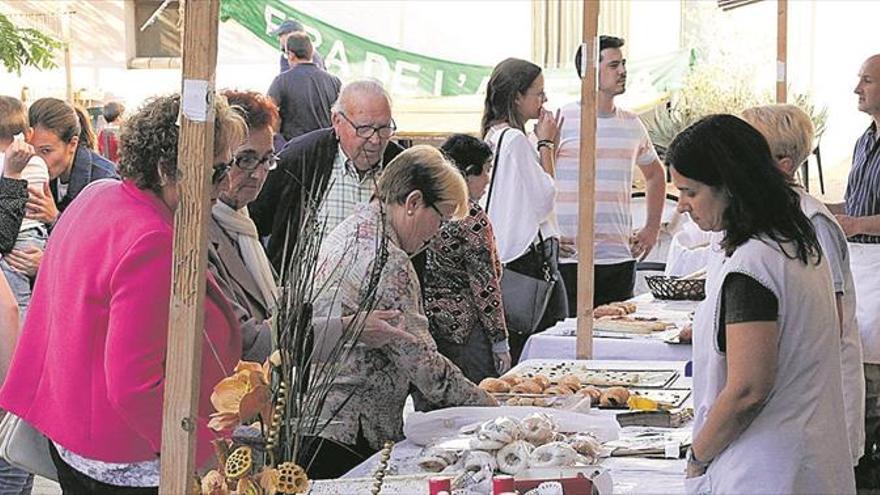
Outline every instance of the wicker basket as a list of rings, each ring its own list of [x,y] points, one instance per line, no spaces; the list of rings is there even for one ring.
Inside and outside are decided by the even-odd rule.
[[[645,279],[650,290],[654,297],[659,299],[674,300],[693,300],[700,301],[705,299],[705,279],[701,279],[683,280],[672,277],[662,276],[647,276]]]

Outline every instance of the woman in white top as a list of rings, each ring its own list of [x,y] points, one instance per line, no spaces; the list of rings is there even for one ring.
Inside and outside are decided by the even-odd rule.
[[[865,378],[863,366],[862,348],[856,315],[855,292],[853,278],[849,263],[849,253],[846,236],[833,215],[822,202],[812,196],[795,182],[794,173],[811,153],[814,130],[811,120],[805,112],[795,105],[786,104],[755,107],[745,110],[741,116],[766,138],[779,168],[786,176],[801,198],[801,208],[813,224],[824,254],[828,259],[831,270],[841,335],[840,352],[843,385],[844,407],[853,465],[857,465],[864,452],[865,444]]]
[[[558,244],[559,232],[554,212],[556,190],[554,178],[554,157],[560,120],[542,107],[547,100],[544,90],[544,79],[539,66],[523,60],[508,57],[495,67],[488,83],[481,127],[482,136],[496,153],[496,164],[491,185],[485,199],[486,209],[495,233],[500,260],[506,269],[537,277],[544,277],[542,258],[548,262],[550,276],[557,280],[543,317],[536,331],[543,330],[566,316],[568,311],[565,289],[558,271]],[[509,326],[509,341],[513,361],[517,361],[528,334],[517,333],[516,328]],[[534,132],[538,140],[537,145],[525,135],[525,123],[532,119],[538,119]]]
[[[844,415],[840,359],[840,341],[837,316],[829,266],[812,225],[800,208],[800,197],[777,168],[764,136],[744,121],[728,114],[708,116],[680,133],[670,145],[666,159],[680,194],[679,211],[688,213],[703,230],[723,232],[719,255],[711,257],[705,300],[697,310],[693,335],[695,412],[692,449],[688,453],[686,489],[687,493],[856,493]]]

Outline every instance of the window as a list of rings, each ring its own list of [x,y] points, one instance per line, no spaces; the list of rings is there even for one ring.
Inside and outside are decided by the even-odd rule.
[[[574,67],[574,54],[582,39],[583,9],[583,2],[563,0],[532,0],[532,22],[533,26],[532,37],[532,61],[546,68]],[[608,34],[625,38],[629,35],[630,2],[618,1],[602,2],[599,12],[599,34]]]
[[[168,66],[179,66],[179,59],[181,55],[181,47],[180,30],[178,24],[180,17],[178,0],[167,2],[158,14],[157,13],[163,5],[163,0],[126,0],[127,38],[127,52],[130,68],[142,68]],[[152,23],[141,32],[141,27],[156,14]]]

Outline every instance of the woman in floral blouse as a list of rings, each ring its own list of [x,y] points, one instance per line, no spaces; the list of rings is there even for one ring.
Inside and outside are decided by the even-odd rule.
[[[491,149],[483,141],[467,135],[453,135],[440,148],[466,179],[469,195],[469,214],[461,220],[445,224],[428,249],[424,283],[425,308],[430,324],[430,330],[441,353],[459,366],[467,377],[476,383],[489,376],[497,376],[509,369],[511,362],[500,289],[501,268],[492,228],[487,215],[477,202],[483,195],[489,182],[492,159]]]
[[[308,471],[312,478],[334,478],[340,476],[374,453],[388,440],[397,441],[403,438],[403,408],[411,388],[418,390],[426,399],[441,407],[469,405],[496,405],[495,400],[468,380],[456,366],[440,354],[428,329],[428,321],[422,308],[421,291],[410,257],[425,248],[444,222],[460,217],[467,212],[467,187],[459,172],[447,162],[439,151],[429,146],[416,146],[403,152],[386,167],[378,183],[375,199],[335,228],[324,240],[320,250],[314,285],[322,288],[314,304],[314,315],[332,320],[357,314],[364,300],[375,292],[374,310],[395,310],[400,313],[387,323],[400,331],[401,336],[377,346],[359,339],[333,382],[322,412],[322,418],[334,420],[305,448],[305,461],[314,458]],[[338,339],[316,325],[316,345],[326,345],[320,341]]]

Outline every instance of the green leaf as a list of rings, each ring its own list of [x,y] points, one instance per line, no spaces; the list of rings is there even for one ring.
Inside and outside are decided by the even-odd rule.
[[[34,29],[28,28],[18,28],[4,15],[0,13],[0,61],[9,73],[14,72],[20,76],[23,67],[31,66],[41,70],[58,67],[54,60],[54,52],[63,46],[61,42]]]

